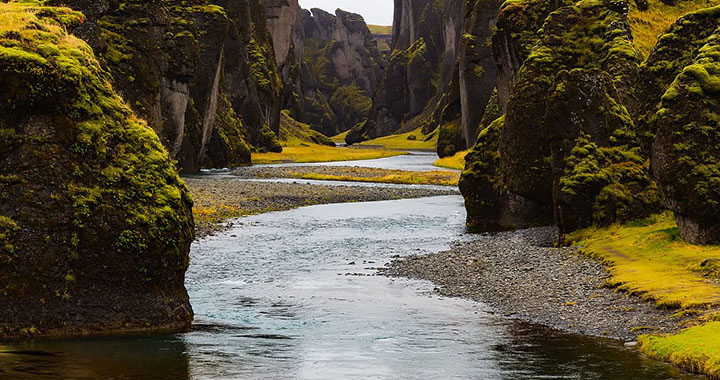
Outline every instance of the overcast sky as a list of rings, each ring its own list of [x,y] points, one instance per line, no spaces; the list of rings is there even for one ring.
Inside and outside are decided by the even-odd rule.
[[[338,8],[362,15],[368,24],[385,25],[392,25],[393,19],[394,0],[299,0],[301,7],[306,9],[315,8],[319,8],[334,14],[335,10]]]

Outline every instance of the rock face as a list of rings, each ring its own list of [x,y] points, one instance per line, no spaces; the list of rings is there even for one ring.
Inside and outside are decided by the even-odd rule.
[[[270,35],[266,28],[265,8],[260,0],[231,1],[224,0],[183,2],[179,1],[124,1],[52,0],[51,4],[62,4],[83,12],[88,21],[72,30],[89,43],[112,74],[115,86],[131,104],[135,112],[148,121],[183,171],[192,172],[199,170],[201,166],[220,167],[249,163],[248,143],[258,150],[281,151],[275,135],[279,129],[282,84],[275,65]]]
[[[378,51],[377,43],[365,22],[360,15],[338,10],[332,15],[319,9],[312,9],[312,13],[305,11],[303,21],[306,37],[306,45],[303,74],[305,114],[298,117],[299,120],[306,122],[327,135],[333,135],[348,130],[358,123],[367,118],[371,107],[371,98],[376,89],[381,71],[385,65],[385,61]]]
[[[720,29],[720,7],[695,12],[681,19],[662,37],[648,62],[648,70],[660,67],[665,58],[674,63],[673,67],[665,69],[668,74],[673,69],[682,68],[662,96],[659,111],[650,119],[651,131],[656,133],[652,154],[652,165],[665,206],[674,212],[682,238],[690,243],[705,244],[720,242],[720,160],[720,134],[719,117],[717,111],[720,104]],[[691,35],[695,43],[686,43]]]
[[[463,27],[463,2],[459,0],[432,1],[428,0],[395,0],[392,49],[389,63],[382,75],[382,79],[373,99],[373,107],[367,122],[357,126],[349,133],[346,142],[351,143],[399,132],[412,130],[422,127],[428,133],[438,127],[431,121],[438,102],[446,92],[452,79]]]
[[[377,43],[361,16],[337,9],[335,16],[320,9],[302,10],[296,1],[279,1],[271,0],[266,3],[269,30],[273,37],[276,58],[285,87],[282,107],[288,109],[292,117],[301,122],[305,122],[326,135],[334,135],[349,129],[359,122],[367,118],[371,105],[371,97],[376,88],[379,75],[385,63],[377,48]]]
[[[304,53],[305,37],[303,22],[304,13],[297,0],[265,0],[267,27],[272,37],[275,56],[283,85],[283,108],[294,110],[296,114],[300,115],[304,114],[302,71]]]
[[[111,87],[112,78],[101,67],[89,46],[64,32],[81,24],[85,17],[68,9],[11,2],[0,4],[0,24],[14,26],[0,37],[0,220],[0,340],[39,336],[48,337],[184,329],[189,328],[193,315],[183,282],[194,232],[190,197],[167,153],[151,128],[138,118]]]
[[[564,233],[594,224],[601,225],[645,216],[659,209],[657,192],[649,174],[646,156],[642,155],[631,115],[637,108],[633,83],[637,75],[640,58],[633,45],[627,18],[627,4],[623,2],[578,3],[571,7],[552,1],[509,2],[502,6],[493,40],[493,52],[498,64],[496,113],[505,113],[502,124],[495,122],[495,130],[479,133],[482,137],[467,159],[468,165],[462,181],[468,212],[468,225],[473,229],[493,230],[557,224]]]

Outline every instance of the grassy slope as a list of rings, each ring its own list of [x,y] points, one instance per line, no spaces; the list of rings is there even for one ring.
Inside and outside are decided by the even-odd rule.
[[[712,321],[720,319],[720,246],[698,246],[685,243],[681,240],[674,219],[668,213],[645,221],[599,229],[589,229],[577,232],[569,236],[586,254],[602,259],[608,264],[612,284],[622,290],[637,294],[644,298],[654,300],[659,307],[680,307],[679,313],[698,316],[691,324],[695,325],[676,335],[648,335],[640,338],[641,349],[653,358],[668,361],[687,370],[706,374],[713,378],[720,378],[720,323]]]
[[[459,170],[464,170],[466,162],[465,159],[466,156],[469,152],[469,150],[459,152],[452,156],[439,159],[434,162],[434,166],[450,169]]]
[[[435,150],[437,146],[437,133],[432,134],[432,138],[426,141],[425,141],[430,135],[423,135],[420,128],[407,133],[382,137],[356,144],[362,146],[380,146],[389,149],[418,150]]]
[[[325,137],[313,130],[308,125],[295,121],[284,112],[282,116],[280,138],[283,148],[283,153],[252,153],[252,164],[259,164],[291,162],[302,163],[359,160],[374,159],[400,155],[405,153],[383,149],[375,149],[341,148],[318,144],[313,141],[313,136],[317,140]]]
[[[676,1],[676,5],[668,5],[664,4],[659,0],[649,0],[649,8],[645,11],[639,11],[634,1],[629,2],[630,4],[629,21],[635,42],[639,50],[644,57],[648,56],[651,50],[656,43],[659,36],[673,23],[680,17],[689,12],[699,9],[719,5],[720,0],[702,0]]]
[[[368,27],[373,35],[391,35],[392,33],[392,25],[387,26],[381,25],[368,25]]]

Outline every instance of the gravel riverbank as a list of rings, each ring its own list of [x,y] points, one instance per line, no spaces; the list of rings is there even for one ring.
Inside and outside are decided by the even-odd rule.
[[[298,183],[257,182],[222,176],[200,176],[184,178],[192,194],[195,203],[194,210],[196,225],[196,236],[200,238],[230,227],[232,222],[227,220],[247,215],[273,211],[281,211],[309,205],[354,202],[364,202],[427,197],[458,194],[457,189],[439,190],[420,187],[412,188],[406,186],[400,187],[380,186],[317,185]]]
[[[449,251],[427,256],[412,256],[396,260],[381,270],[382,274],[429,280],[438,285],[437,291],[442,295],[468,298],[485,303],[504,316],[528,322],[540,324],[568,332],[594,336],[601,336],[634,342],[638,335],[654,332],[661,333],[677,331],[680,320],[672,315],[674,311],[656,309],[653,304],[642,300],[638,297],[618,292],[603,286],[608,275],[602,263],[578,253],[575,248],[552,248],[557,235],[556,228],[536,228],[532,229],[481,235],[473,242],[458,244]]]

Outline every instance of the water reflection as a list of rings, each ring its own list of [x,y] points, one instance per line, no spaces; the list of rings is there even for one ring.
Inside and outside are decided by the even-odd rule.
[[[95,339],[61,340],[15,344],[10,347],[0,346],[0,379],[46,379],[50,380],[65,379],[146,379],[153,380],[176,379],[190,379],[189,360],[185,343],[180,337],[174,336],[164,337],[130,337],[107,339]]]

